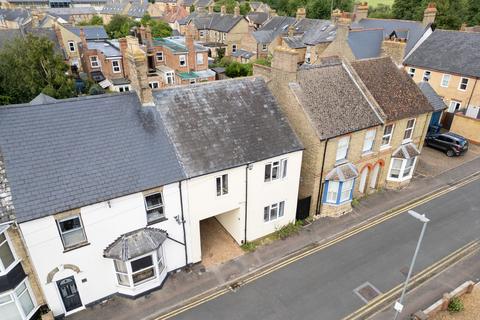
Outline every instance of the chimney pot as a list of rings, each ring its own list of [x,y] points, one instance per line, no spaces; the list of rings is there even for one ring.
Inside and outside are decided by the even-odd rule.
[[[434,23],[436,16],[437,11],[435,3],[430,2],[424,12],[423,23],[424,26],[426,26],[429,24]]]
[[[301,20],[305,18],[306,18],[306,9],[302,7],[301,7],[297,9],[296,16],[296,20]]]
[[[237,4],[234,9],[234,16],[236,17],[240,16],[240,8]]]
[[[208,8],[208,10],[209,14],[213,14],[214,12],[214,6],[213,5],[209,5]]]
[[[226,7],[227,6],[223,5],[221,7],[221,15],[225,15],[226,13]]]

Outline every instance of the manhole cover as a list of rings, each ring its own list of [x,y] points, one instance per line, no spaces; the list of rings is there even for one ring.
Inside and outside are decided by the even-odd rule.
[[[371,284],[368,282],[366,282],[354,290],[355,294],[356,294],[366,303],[367,303],[376,297],[381,294],[381,292]]]

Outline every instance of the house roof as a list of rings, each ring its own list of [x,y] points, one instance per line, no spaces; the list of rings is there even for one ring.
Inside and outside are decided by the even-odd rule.
[[[469,32],[438,30],[438,28],[405,59],[404,64],[414,66],[467,76],[480,77],[480,33]]]
[[[211,82],[207,84],[199,84],[165,89],[154,92],[155,103],[170,136],[174,143],[180,159],[188,177],[193,177],[243,165],[303,149],[298,139],[293,132],[285,116],[281,113],[280,108],[262,78],[245,78]]]
[[[356,59],[375,58],[381,56],[381,50],[383,39],[383,29],[362,29],[358,30],[354,29],[349,31],[348,38],[348,43]]]
[[[209,13],[199,12],[195,11],[187,17],[187,21],[192,21],[195,26],[198,30],[213,30],[221,32],[228,32],[240,22],[244,17],[240,15],[235,17],[233,14]]]
[[[320,139],[323,140],[378,125],[382,124],[381,117],[372,104],[362,92],[346,65],[337,60],[329,63],[303,67],[298,71],[297,82],[290,84],[290,87],[299,100],[317,133]]]
[[[101,11],[101,13],[106,14],[122,14],[128,4],[128,1],[124,0],[119,0],[121,1],[115,0],[107,0]]]
[[[22,9],[6,9],[0,8],[0,20],[13,21],[17,22],[18,24],[22,24],[26,22],[30,17],[30,13],[28,10]]]
[[[378,19],[366,18],[352,24],[352,29],[358,28],[371,29],[377,29],[379,28],[383,30],[383,37],[388,38],[395,32],[397,36],[401,35],[406,36],[407,42],[405,50],[405,55],[414,47],[417,42],[422,36],[427,28],[421,22],[415,21],[404,20],[388,19]]]
[[[0,146],[13,198],[16,220],[22,222],[80,207],[182,180],[184,175],[174,149],[154,108],[142,107],[137,95],[133,92],[128,93],[93,96],[61,100],[49,104],[35,105],[26,104],[0,107]]]
[[[237,51],[231,54],[234,57],[240,57],[245,59],[249,59],[255,55],[254,53],[243,49],[238,49]]]
[[[85,36],[86,40],[95,40],[108,39],[108,36],[103,26],[84,26],[80,27],[66,26],[67,29],[79,37],[80,37],[80,30],[83,29]]]
[[[142,18],[147,12],[148,14],[148,8],[149,2],[147,1],[132,1],[129,9],[127,13],[128,16],[135,18]]]
[[[325,177],[325,180],[334,181],[344,181],[352,179],[358,176],[358,172],[355,166],[349,162],[344,164],[337,166],[330,171]]]
[[[262,24],[268,19],[269,15],[268,13],[264,12],[251,12],[246,15],[246,17],[247,19],[255,24]],[[252,3],[249,4],[252,5]]]
[[[41,93],[38,95],[31,101],[30,102],[31,105],[38,105],[50,103],[53,103],[57,101],[56,99],[49,96],[43,93]]]
[[[188,49],[186,45],[185,44],[185,37],[183,36],[178,36],[180,37],[175,37],[157,38],[153,39],[153,45],[156,46],[161,46],[167,48],[171,51],[175,53],[187,53]],[[194,44],[195,47],[195,51],[198,52],[208,51],[209,50],[205,47],[197,43]]]
[[[93,7],[72,7],[68,8],[49,8],[45,11],[49,14],[55,17],[60,17],[68,21],[68,20],[71,16],[78,15],[94,15],[98,13],[98,11]]]
[[[408,144],[403,144],[396,149],[392,154],[392,158],[410,159],[420,155],[420,152],[416,146],[412,143],[406,143]]]
[[[435,111],[440,111],[446,109],[447,107],[443,100],[434,90],[430,85],[428,82],[423,82],[423,81],[417,84],[430,103],[434,110]]]
[[[351,63],[354,69],[375,99],[386,115],[388,120],[397,120],[409,117],[413,117],[423,113],[432,112],[433,108],[422,92],[407,73],[403,69],[399,69],[389,57],[364,60],[359,60]]]
[[[14,40],[15,38],[24,37],[29,34],[37,36],[44,37],[48,39],[54,43],[55,50],[59,53],[63,55],[63,52],[61,48],[56,34],[53,28],[35,28],[25,27],[27,28],[13,29],[6,29],[0,30],[0,49],[4,47],[8,43]]]
[[[288,27],[296,22],[296,20],[294,17],[282,16],[273,16],[264,23],[257,31],[253,32],[254,38],[260,43],[269,43],[273,41],[276,37],[288,31]]]
[[[87,41],[87,45],[88,49],[96,50],[101,52],[107,57],[121,57],[121,52],[118,44],[117,46],[115,42],[109,41]]]
[[[167,233],[164,231],[159,229],[147,227],[124,234],[119,237],[104,250],[104,257],[123,261],[127,261],[158,249],[167,238]]]

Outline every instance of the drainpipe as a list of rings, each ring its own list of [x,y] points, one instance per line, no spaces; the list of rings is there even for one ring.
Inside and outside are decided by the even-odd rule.
[[[320,214],[321,204],[321,197],[323,193],[323,183],[322,185],[324,167],[326,154],[328,142],[329,140],[328,138],[325,143],[324,153],[323,155],[321,171],[320,176],[320,181],[319,192],[317,198],[317,206],[316,215],[318,215]]]
[[[185,256],[185,265],[188,265],[188,258],[187,245],[186,238],[185,221],[184,217],[183,200],[181,184],[181,181],[179,181],[180,202],[181,208],[181,214],[183,233],[184,242]]]
[[[245,214],[244,219],[245,223],[244,232],[244,243],[247,243],[247,226],[248,200],[248,170],[250,164],[247,164],[245,168],[245,179],[246,177],[245,186]]]

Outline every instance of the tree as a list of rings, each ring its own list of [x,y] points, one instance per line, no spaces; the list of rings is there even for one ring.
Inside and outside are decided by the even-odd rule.
[[[309,18],[322,19],[330,19],[332,10],[337,8],[343,11],[348,11],[348,12],[352,11],[353,7],[353,0],[312,0],[307,3],[306,8],[307,15]],[[294,11],[296,11],[296,7]],[[294,13],[291,14],[294,15]]]
[[[130,34],[130,30],[135,26],[139,26],[139,23],[135,21],[127,16],[123,15],[114,15],[111,20],[109,24],[106,25],[106,30],[110,38],[121,38],[126,36]]]
[[[476,0],[468,0],[468,11],[467,9],[468,15],[467,14],[468,21],[468,25],[472,26],[476,25],[480,25],[480,1]]]
[[[190,11],[188,12],[193,13],[195,10],[195,5],[192,4],[190,7]]]
[[[0,52],[0,104],[25,103],[30,101],[42,92],[55,98],[66,98],[75,96],[75,91],[74,84],[71,78],[67,75],[68,67],[64,62],[62,56],[56,52],[53,42],[43,37],[39,37],[29,34],[26,37],[18,38],[8,43]]]
[[[93,25],[103,25],[103,19],[101,16],[95,15],[90,20],[84,21],[81,22],[76,25],[82,26]]]
[[[395,0],[392,6],[392,13],[395,18],[400,19],[411,20],[415,20],[417,17],[418,8],[422,7],[421,6],[422,0]]]
[[[229,77],[233,78],[237,77],[248,76],[252,74],[252,65],[250,64],[244,64],[234,61],[227,66],[225,70],[225,74]]]
[[[165,22],[160,20],[156,20],[152,19],[150,15],[146,14],[141,20],[141,24],[144,26],[149,26],[151,30],[153,38],[154,37],[166,37],[171,36],[172,32],[172,28]]]
[[[380,3],[378,5],[372,8],[369,8],[368,17],[371,18],[391,19],[393,16],[392,10],[390,6]]]
[[[240,7],[240,14],[244,16],[245,16],[249,13],[251,12],[251,8],[249,3],[247,2],[243,2],[245,3],[240,4],[239,9]]]

